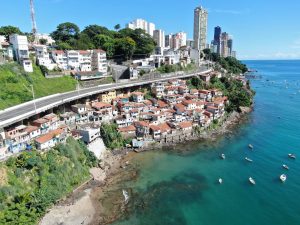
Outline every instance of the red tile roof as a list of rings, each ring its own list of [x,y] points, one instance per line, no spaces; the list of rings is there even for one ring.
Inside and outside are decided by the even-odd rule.
[[[155,125],[150,125],[150,129],[152,129],[154,131],[161,131],[159,126]]]
[[[35,126],[29,126],[24,130],[29,133],[30,133],[39,129],[39,127]]]
[[[163,124],[159,124],[158,127],[160,128],[161,132],[169,132],[171,130],[170,126],[166,123],[161,123]]]
[[[132,125],[129,126],[117,129],[120,131],[118,132],[125,132],[136,131],[136,128]]]
[[[93,104],[92,102],[92,107],[98,109],[111,107],[113,106],[107,103],[101,102],[94,102]]]
[[[191,126],[193,125],[192,122],[188,121],[184,121],[184,122],[179,123],[179,127],[182,129],[193,127]]]
[[[58,129],[54,130],[34,140],[37,142],[41,144],[45,143],[49,141],[54,138],[54,137],[63,133],[65,131],[62,129]]]

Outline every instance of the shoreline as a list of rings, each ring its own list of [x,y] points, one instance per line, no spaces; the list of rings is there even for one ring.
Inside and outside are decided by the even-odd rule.
[[[136,178],[137,174],[134,168],[131,172],[130,164],[131,158],[137,154],[146,151],[161,150],[164,148],[171,148],[191,141],[195,142],[208,141],[213,141],[230,133],[240,124],[242,124],[253,109],[253,107],[244,107],[240,113],[236,112],[231,113],[221,125],[215,129],[202,132],[198,135],[191,135],[184,139],[177,142],[167,143],[158,143],[142,149],[142,151],[129,151],[128,149],[116,150],[106,153],[98,168],[92,168],[90,172],[93,178],[85,183],[81,185],[68,196],[52,207],[40,221],[39,225],[61,224],[62,221],[64,225],[80,224],[109,224],[121,218],[122,212],[126,209],[123,200],[122,189],[117,187],[125,180],[131,180]],[[117,196],[106,197],[111,193],[117,191],[120,194],[113,193]],[[107,202],[108,198],[110,202]]]

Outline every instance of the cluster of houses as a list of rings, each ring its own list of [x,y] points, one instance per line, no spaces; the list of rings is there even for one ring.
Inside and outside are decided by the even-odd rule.
[[[70,50],[68,51],[56,50],[46,45],[34,44],[28,44],[27,36],[15,34],[9,36],[9,41],[4,36],[0,36],[0,61],[11,60],[15,60],[21,64],[26,72],[33,72],[32,62],[29,56],[32,52],[36,57],[36,61],[38,65],[44,66],[49,70],[73,71],[77,79],[82,80],[94,79],[106,77],[108,73],[108,65],[106,56],[106,52],[100,49],[88,50]]]
[[[88,50],[57,50],[52,46],[33,43],[28,43],[27,36],[23,35],[13,34],[7,40],[5,36],[0,36],[0,63],[5,61],[14,60],[20,63],[26,72],[33,72],[33,63],[30,58],[30,54],[35,55],[36,63],[47,68],[49,72],[45,77],[51,77],[62,76],[68,74],[73,74],[75,79],[82,80],[88,80],[104,78],[108,76],[109,67],[111,68],[111,73],[116,81],[124,72],[130,74],[127,79],[137,79],[141,71],[146,72],[151,72],[163,65],[174,65],[179,64],[183,66],[186,66],[192,62],[196,62],[198,55],[193,53],[193,49],[187,46],[183,46],[175,49],[167,48],[160,51],[155,50],[148,58],[134,60],[127,65],[127,61],[122,65],[118,65],[111,62],[108,66],[108,62],[106,52],[100,49]],[[53,42],[50,36],[43,36],[44,38],[48,37],[48,44]],[[119,74],[121,69],[122,73]]]
[[[54,146],[58,143],[64,142],[68,136],[72,136],[77,139],[81,139],[87,144],[93,142],[96,138],[101,138],[100,129],[102,123],[116,123],[118,130],[125,138],[131,138],[139,141],[139,148],[143,140],[160,140],[168,135],[192,132],[193,128],[197,126],[204,129],[210,126],[213,121],[222,118],[225,113],[225,105],[229,103],[227,97],[223,95],[222,91],[216,89],[204,90],[190,89],[187,85],[185,80],[175,79],[166,82],[153,83],[151,87],[151,95],[154,97],[145,99],[145,93],[140,91],[117,94],[117,91],[110,91],[99,95],[96,100],[87,102],[84,104],[76,104],[71,106],[69,111],[63,113],[58,115],[51,113],[33,121],[28,125],[20,125],[15,127],[11,127],[0,132],[0,157],[5,155],[7,152],[16,153],[27,149],[31,149],[34,145],[37,149],[42,150],[48,149]]]

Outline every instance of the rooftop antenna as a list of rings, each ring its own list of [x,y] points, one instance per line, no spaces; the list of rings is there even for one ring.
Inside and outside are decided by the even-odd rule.
[[[30,7],[31,13],[32,27],[32,31],[34,38],[34,43],[38,43],[37,30],[36,22],[35,17],[34,5],[33,0],[30,0]]]

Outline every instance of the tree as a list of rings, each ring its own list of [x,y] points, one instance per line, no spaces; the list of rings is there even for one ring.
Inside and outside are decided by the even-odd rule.
[[[46,45],[48,41],[47,40],[42,38],[42,39],[39,40],[39,43],[42,45]]]
[[[191,80],[191,84],[198,89],[203,89],[204,87],[203,81],[198,77],[192,77]]]
[[[76,48],[77,49],[86,50],[90,49],[94,49],[95,47],[94,43],[92,41],[88,35],[84,33],[80,33],[78,39],[79,40],[76,40],[74,44]]]
[[[100,48],[106,51],[106,53],[108,57],[112,57],[114,55],[115,51],[115,43],[114,39],[109,36],[101,34],[97,35],[96,35],[94,39],[94,43],[96,48]]]
[[[143,30],[141,29],[137,29],[133,30],[128,28],[126,28],[119,31],[119,32],[122,37],[129,37],[134,40],[136,44],[136,48],[134,52],[135,55],[144,56],[148,56],[152,53],[155,48],[155,42],[152,37]]]
[[[133,39],[129,37],[127,37],[118,39],[115,40],[116,54],[121,55],[123,55],[125,60],[131,59],[134,52],[136,48],[136,43]]]
[[[18,27],[10,26],[11,25],[7,26],[4,26],[0,27],[0,35],[3,35],[7,38],[5,39],[9,39],[9,35],[14,34],[22,34],[22,33]]]
[[[118,31],[118,29],[119,31],[121,27],[120,24],[118,24],[114,26],[114,29]]]
[[[75,24],[74,23],[66,22],[67,23],[62,23],[58,25],[56,31],[55,31],[51,33],[51,36],[55,41],[68,42],[72,39],[77,39],[80,31],[79,27]]]
[[[100,34],[106,35],[111,37],[113,36],[111,31],[105,27],[97,25],[90,25],[86,27],[85,28],[82,32],[83,33],[87,34],[91,40],[94,40],[95,36],[99,35]]]
[[[65,42],[61,42],[57,44],[57,49],[60,50],[72,50],[73,49],[71,45]]]

